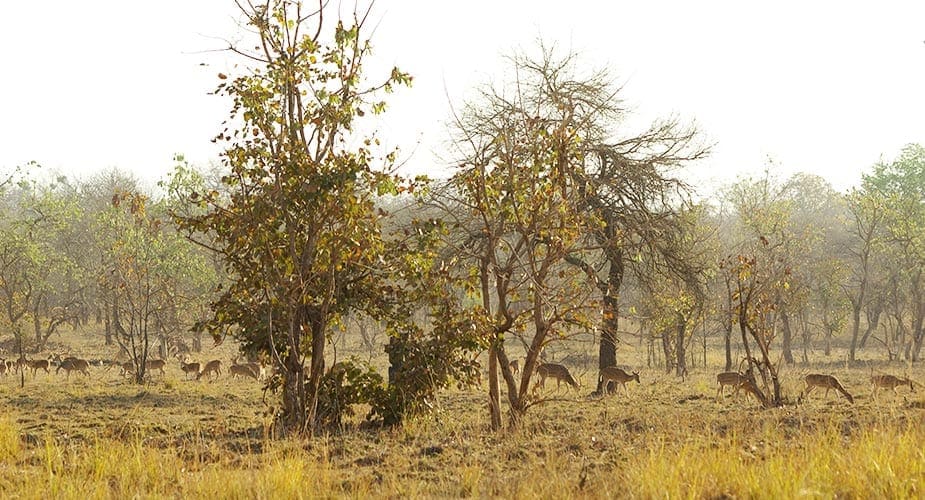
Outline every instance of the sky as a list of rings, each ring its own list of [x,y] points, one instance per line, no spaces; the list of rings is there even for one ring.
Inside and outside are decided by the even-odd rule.
[[[444,173],[449,120],[454,106],[459,107],[476,86],[498,79],[504,71],[504,56],[516,51],[537,54],[538,39],[565,52],[577,52],[588,68],[608,68],[633,114],[621,127],[640,130],[653,120],[671,115],[696,124],[713,149],[711,157],[688,170],[693,183],[711,188],[769,167],[782,177],[799,171],[822,175],[841,191],[850,187],[878,160],[889,161],[906,143],[925,143],[925,1],[878,2],[806,1],[751,2],[713,1],[470,0],[463,2],[420,0],[378,0],[372,13],[374,55],[367,66],[369,73],[386,72],[395,64],[414,76],[414,86],[389,97],[389,110],[377,128],[386,145],[397,147],[413,173]],[[83,178],[110,166],[134,172],[149,182],[165,176],[178,152],[198,166],[217,161],[219,152],[211,141],[231,109],[228,99],[211,95],[219,72],[235,74],[234,59],[221,49],[240,32],[233,0],[162,0],[158,2],[44,0],[40,2],[8,2],[0,19],[0,173],[34,160],[44,167]]]

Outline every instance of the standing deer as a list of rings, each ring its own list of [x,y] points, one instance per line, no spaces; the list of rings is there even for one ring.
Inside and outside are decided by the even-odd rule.
[[[46,374],[50,373],[49,370],[50,363],[48,359],[41,359],[39,360],[27,360],[26,363],[27,366],[32,369],[34,378],[37,374],[37,370],[40,369],[44,370]]]
[[[190,379],[190,375],[194,375],[198,376],[200,369],[200,365],[198,362],[186,363],[183,359],[179,360],[181,370],[184,374],[185,378],[188,380]]]
[[[197,380],[200,380],[203,376],[210,375],[214,375],[213,380],[218,377],[221,373],[221,360],[213,360],[206,363],[201,372],[197,376]]]
[[[853,403],[853,397],[844,388],[834,376],[822,374],[807,374],[804,379],[806,386],[799,398],[800,401],[817,387],[826,389],[825,397],[828,397],[829,391],[833,389],[842,394],[849,402]]]
[[[875,375],[871,377],[871,381],[874,387],[874,395],[876,396],[880,388],[891,389],[895,395],[897,387],[909,385],[910,392],[915,392],[913,382],[912,380],[906,378],[902,378],[891,375]]]
[[[60,361],[56,370],[56,374],[60,372],[60,370],[64,369],[66,373],[66,377],[69,381],[70,372],[77,371],[88,377],[90,376],[89,369],[89,362],[85,360],[73,357],[67,357]]]
[[[628,396],[628,390],[626,383],[633,380],[641,384],[638,372],[633,372],[631,375],[616,366],[612,366],[603,368],[599,377],[599,382],[604,391],[612,380],[615,384],[619,383],[624,389]]]
[[[544,388],[546,377],[556,379],[557,383],[557,389],[559,389],[563,381],[572,386],[576,391],[580,389],[580,383],[574,379],[568,370],[564,365],[552,363],[543,363],[537,367],[536,372],[539,377],[538,383],[534,387],[534,393],[539,388]]]
[[[146,361],[145,366],[146,372],[150,373],[156,370],[160,371],[161,375],[162,376],[166,375],[164,369],[166,365],[166,361],[162,359],[151,359]]]

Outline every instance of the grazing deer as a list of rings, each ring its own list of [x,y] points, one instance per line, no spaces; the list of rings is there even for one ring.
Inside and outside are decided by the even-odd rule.
[[[817,387],[826,389],[826,393],[825,396],[828,397],[829,391],[833,389],[842,394],[849,402],[853,403],[853,397],[844,388],[834,376],[822,374],[809,374],[804,377],[806,387],[799,397],[800,402],[801,400]]]
[[[630,374],[615,366],[612,366],[603,368],[599,377],[599,382],[604,392],[612,380],[615,384],[620,383],[628,396],[628,390],[626,383],[633,380],[641,384],[638,372],[634,372]]]
[[[72,357],[67,357],[60,361],[56,370],[56,374],[60,372],[63,368],[69,381],[69,376],[72,371],[77,371],[88,377],[90,376],[89,369],[89,363],[85,360]]]
[[[200,364],[197,362],[187,363],[180,359],[180,365],[181,371],[185,374],[185,378],[189,380],[191,374],[198,376],[200,369]]]
[[[221,360],[213,360],[206,363],[201,372],[197,375],[197,380],[200,380],[203,376],[208,375],[214,375],[213,380],[218,377],[221,373]]]
[[[874,387],[874,395],[876,396],[880,388],[890,389],[896,394],[896,387],[908,385],[911,392],[915,392],[913,382],[909,379],[901,378],[891,375],[875,375],[871,377],[871,381]]]
[[[124,377],[128,376],[133,375],[135,371],[135,366],[132,360],[116,364],[120,367],[120,375]]]
[[[161,375],[165,375],[164,369],[166,365],[166,361],[162,359],[152,359],[146,361],[145,366],[146,372],[150,373],[155,370],[160,371]]]
[[[253,378],[255,380],[259,380],[259,366],[255,363],[250,363],[239,364],[236,356],[232,361],[229,370],[229,375],[233,378],[237,378],[238,376],[249,377]]]
[[[717,397],[725,397],[724,388],[726,386],[733,386],[734,388],[733,396],[737,395],[742,386],[750,381],[747,376],[738,372],[724,372],[717,375],[717,381],[719,385],[717,393]]]
[[[568,370],[564,365],[551,363],[543,363],[537,367],[536,372],[539,377],[538,383],[534,387],[534,393],[540,387],[544,387],[546,378],[553,378],[557,380],[557,390],[560,388],[563,381],[567,383],[577,390],[580,390],[580,383],[574,379]]]

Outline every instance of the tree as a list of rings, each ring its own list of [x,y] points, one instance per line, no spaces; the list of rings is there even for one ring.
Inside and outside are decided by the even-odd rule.
[[[129,356],[135,367],[134,380],[139,384],[144,382],[147,363],[150,356],[152,336],[162,336],[165,328],[166,318],[192,299],[192,294],[182,293],[182,283],[190,276],[201,276],[207,273],[207,265],[200,256],[191,251],[190,243],[168,228],[152,210],[147,197],[138,193],[121,193],[113,196],[111,209],[99,214],[100,233],[106,235],[105,261],[99,280],[109,301],[106,308],[112,311],[112,323],[116,341]]]
[[[75,194],[63,177],[45,178],[35,164],[28,171],[24,171],[15,188],[6,193],[6,216],[0,231],[0,299],[6,316],[19,340],[23,340],[20,321],[31,320],[34,334],[30,347],[35,350],[43,349],[50,336],[64,323],[75,320],[82,308],[82,292],[89,282],[79,262],[80,248],[74,244],[74,228],[81,215],[77,207]]]
[[[377,159],[371,148],[379,143],[374,137],[356,138],[359,117],[384,112],[385,102],[372,100],[380,93],[411,82],[409,76],[395,68],[383,83],[368,86],[363,79],[362,66],[372,47],[362,36],[368,11],[354,16],[349,25],[339,20],[332,27],[327,20],[330,10],[320,1],[314,11],[296,1],[272,0],[263,5],[241,5],[246,21],[257,37],[255,53],[232,46],[230,50],[241,55],[254,66],[248,72],[232,78],[221,75],[218,92],[234,101],[228,127],[216,139],[226,145],[221,158],[228,173],[221,179],[228,193],[192,192],[189,198],[205,210],[204,214],[177,218],[180,225],[189,235],[221,255],[232,278],[212,306],[212,319],[203,325],[220,338],[232,325],[247,348],[268,353],[282,376],[282,411],[279,419],[284,429],[295,432],[314,431],[325,425],[322,384],[325,374],[337,375],[325,369],[325,348],[330,325],[348,311],[368,307],[396,293],[379,272],[388,249],[379,228],[383,215],[375,208],[376,197],[410,188],[394,174],[394,152]],[[307,356],[310,360],[307,377],[302,365]]]
[[[868,322],[867,330],[862,338],[860,336],[861,312],[868,300],[875,256],[874,251],[878,241],[883,220],[883,212],[880,200],[866,195],[857,189],[847,194],[846,199],[849,216],[847,222],[850,239],[846,248],[848,255],[855,263],[850,269],[851,274],[843,289],[851,307],[851,337],[849,353],[849,361],[855,361],[860,338],[862,346],[876,322]]]
[[[557,61],[547,52],[539,62],[518,55],[510,60],[518,79],[505,86],[484,88],[478,100],[468,103],[457,120],[459,168],[438,200],[446,210],[446,217],[454,220],[460,239],[449,243],[464,262],[465,289],[479,298],[481,312],[492,321],[485,334],[489,355],[489,410],[493,429],[502,429],[499,373],[506,387],[511,422],[516,426],[529,407],[536,403],[527,391],[545,345],[566,336],[570,325],[589,329],[588,313],[594,310],[584,270],[567,264],[565,259],[592,251],[597,244],[584,237],[596,220],[585,213],[571,173],[580,168],[584,144],[598,133],[585,120],[591,113],[607,111],[595,106],[601,101],[577,103],[586,95],[576,87],[569,106],[561,93],[562,85],[573,86],[575,82],[560,80],[558,71],[571,63]],[[522,337],[526,352],[520,380],[514,378],[504,340],[511,336]]]
[[[659,258],[662,254],[649,254],[640,265],[648,267],[647,278],[639,284],[644,291],[639,309],[648,317],[654,333],[661,338],[668,372],[674,367],[676,376],[683,377],[687,375],[686,351],[695,327],[705,312],[706,302],[706,281],[710,271],[709,258],[713,256],[711,246],[713,233],[711,228],[704,224],[705,206],[694,206],[677,212],[678,221],[674,225],[680,231],[664,234],[663,248],[670,248],[670,255],[686,256],[686,265],[678,268]]]
[[[885,234],[884,239],[901,271],[899,284],[908,290],[911,313],[911,342],[905,346],[904,351],[907,359],[918,360],[925,335],[925,277],[922,270],[925,265],[925,147],[917,144],[909,144],[903,148],[898,157],[891,162],[880,162],[874,166],[873,172],[863,177],[862,190],[869,196],[882,202]]]

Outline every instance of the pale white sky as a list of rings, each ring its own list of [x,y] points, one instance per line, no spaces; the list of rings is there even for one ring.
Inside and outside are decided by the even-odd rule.
[[[456,105],[471,88],[500,75],[502,56],[515,49],[534,50],[538,38],[581,53],[588,65],[609,67],[637,115],[634,126],[672,113],[697,122],[708,140],[717,143],[713,157],[693,171],[705,185],[731,181],[738,173],[762,170],[770,156],[783,172],[808,171],[825,176],[840,190],[857,182],[861,172],[882,156],[891,157],[906,143],[925,141],[925,2],[780,1],[763,3],[726,1],[488,1],[379,0],[374,11],[378,26],[373,38],[375,54],[369,70],[397,65],[415,77],[414,86],[393,96],[380,133],[390,145],[400,146],[417,172],[436,168],[434,154],[444,147],[451,98]],[[230,104],[225,99],[207,95],[217,83],[215,75],[230,68],[224,54],[201,52],[224,46],[216,37],[234,38],[236,12],[232,0],[162,0],[154,3],[119,0],[45,0],[41,2],[7,2],[0,20],[0,97],[0,172],[31,160],[78,176],[113,166],[137,172],[145,179],[157,179],[169,170],[175,152],[200,165],[218,157],[210,139],[219,131]]]

